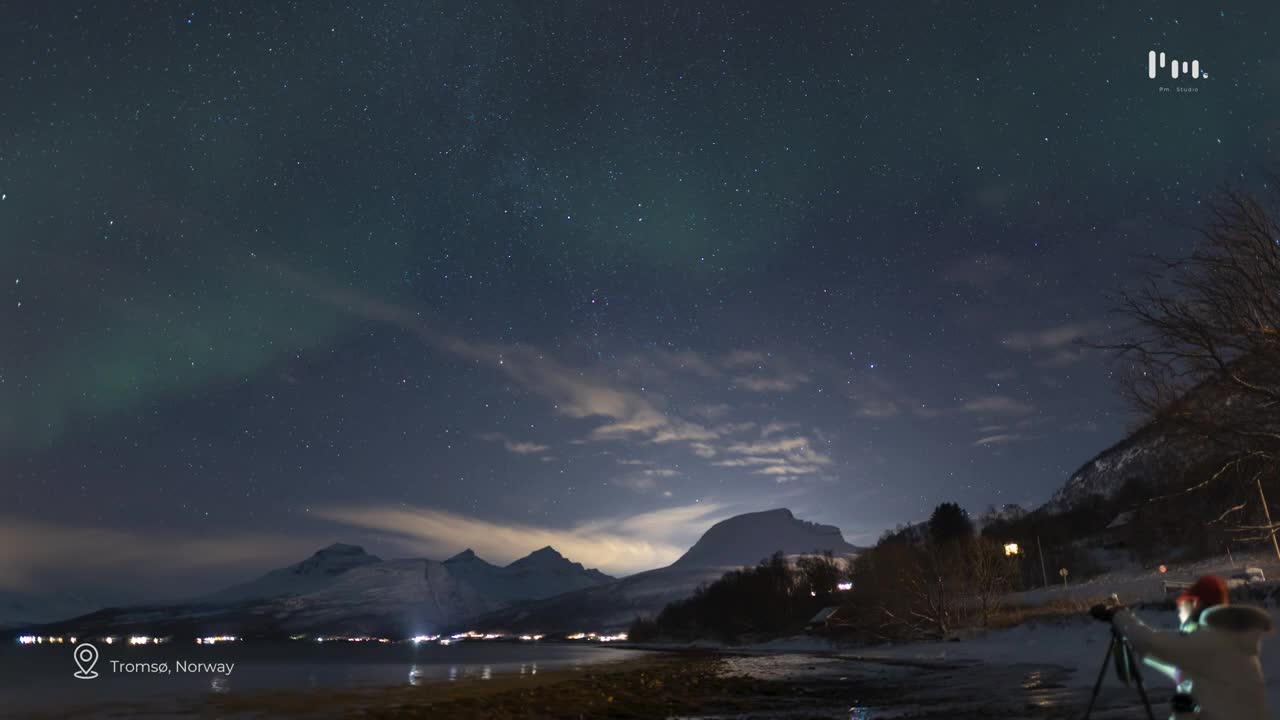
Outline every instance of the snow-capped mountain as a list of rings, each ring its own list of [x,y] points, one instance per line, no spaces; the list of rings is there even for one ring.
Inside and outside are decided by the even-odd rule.
[[[856,553],[859,549],[846,542],[838,528],[797,519],[787,508],[738,515],[713,525],[673,566],[678,567],[736,567],[755,563],[779,550],[789,555],[830,551],[836,555]]]
[[[756,563],[779,551],[788,556],[831,551],[837,556],[854,556],[860,550],[845,541],[838,528],[799,520],[786,508],[735,516],[714,525],[680,558],[670,566],[640,573],[593,587],[537,601],[518,604],[476,619],[471,624],[477,629],[523,630],[549,632],[601,630],[623,628],[638,616],[653,616],[668,603],[691,595],[698,586],[716,579],[729,570]]]
[[[604,583],[614,579],[597,570],[584,568],[580,563],[572,562],[549,546],[540,549],[503,567],[493,565],[476,556],[472,550],[468,549],[443,562],[451,574],[476,588],[489,600],[503,605],[526,600],[543,598]]]
[[[612,581],[611,577],[566,559],[552,548],[543,548],[504,567],[489,564],[468,550],[443,562],[424,559],[383,560],[354,545],[334,544],[296,564],[269,572],[254,580],[177,605],[108,609],[48,626],[49,631],[95,634],[231,634],[235,635],[311,633],[405,635],[426,633],[519,602],[535,600]]]
[[[208,603],[229,602],[275,597],[288,594],[303,595],[320,589],[333,582],[334,578],[358,567],[383,562],[379,557],[365,553],[363,548],[355,545],[336,543],[318,551],[310,557],[296,564],[272,571],[255,580],[233,586],[197,600]]]

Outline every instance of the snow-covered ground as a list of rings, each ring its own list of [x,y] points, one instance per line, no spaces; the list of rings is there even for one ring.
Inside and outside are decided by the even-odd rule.
[[[1280,562],[1274,553],[1255,553],[1230,556],[1225,555],[1191,563],[1169,564],[1167,573],[1160,573],[1158,568],[1134,565],[1079,582],[1070,579],[1064,587],[1055,571],[1051,570],[1049,588],[1011,594],[1007,599],[1012,604],[1038,605],[1057,600],[1085,601],[1103,598],[1112,593],[1118,594],[1123,603],[1154,602],[1164,598],[1163,585],[1165,581],[1191,582],[1207,573],[1227,577],[1242,572],[1246,566],[1262,568],[1270,580],[1280,580]]]

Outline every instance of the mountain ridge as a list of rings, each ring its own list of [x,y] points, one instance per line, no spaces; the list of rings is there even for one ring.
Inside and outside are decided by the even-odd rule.
[[[670,602],[690,596],[700,585],[716,580],[727,571],[755,564],[779,551],[788,556],[810,554],[829,550],[839,557],[850,558],[860,552],[859,548],[847,542],[838,528],[797,519],[788,508],[740,514],[714,524],[704,532],[688,551],[670,565],[646,571],[588,588],[501,609],[478,617],[469,625],[486,630],[552,632],[601,631],[625,628],[638,616],[655,614]],[[775,537],[766,537],[767,532],[775,532]]]

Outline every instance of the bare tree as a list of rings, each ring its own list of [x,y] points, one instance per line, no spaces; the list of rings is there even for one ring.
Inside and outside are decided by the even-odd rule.
[[[971,587],[972,595],[977,602],[979,615],[983,626],[987,625],[993,612],[1000,607],[1001,598],[1012,589],[1018,572],[1016,561],[1005,555],[1002,544],[986,537],[977,537],[965,547],[965,575]]]
[[[1147,274],[1137,292],[1121,295],[1118,311],[1134,323],[1134,334],[1118,342],[1094,345],[1114,352],[1122,363],[1122,391],[1147,420],[1200,455],[1218,459],[1214,470],[1177,492],[1192,492],[1218,481],[1254,482],[1258,472],[1272,472],[1280,449],[1280,224],[1254,196],[1228,190],[1211,204],[1210,217],[1193,252],[1185,258],[1157,261],[1157,269]],[[1269,521],[1265,527],[1251,526],[1251,530],[1269,533],[1274,529]]]

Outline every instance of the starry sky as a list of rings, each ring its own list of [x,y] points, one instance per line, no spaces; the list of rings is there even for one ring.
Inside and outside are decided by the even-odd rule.
[[[1226,183],[1253,189],[1275,158],[1280,79],[1280,6],[1273,2],[1085,3],[909,2],[591,2],[26,3],[8,9],[0,29],[0,575],[0,592],[159,597],[212,589],[343,540],[392,556],[445,557],[466,547],[503,562],[550,543],[572,558],[619,575],[668,563],[713,521],[741,512],[787,506],[802,518],[838,525],[857,544],[952,499],[976,512],[993,503],[1040,504],[1081,464],[1133,426],[1104,361],[1074,343],[1118,331],[1108,298],[1134,281],[1141,254],[1186,252],[1209,193]],[[1200,62],[1208,78],[1147,77],[1147,51]]]

